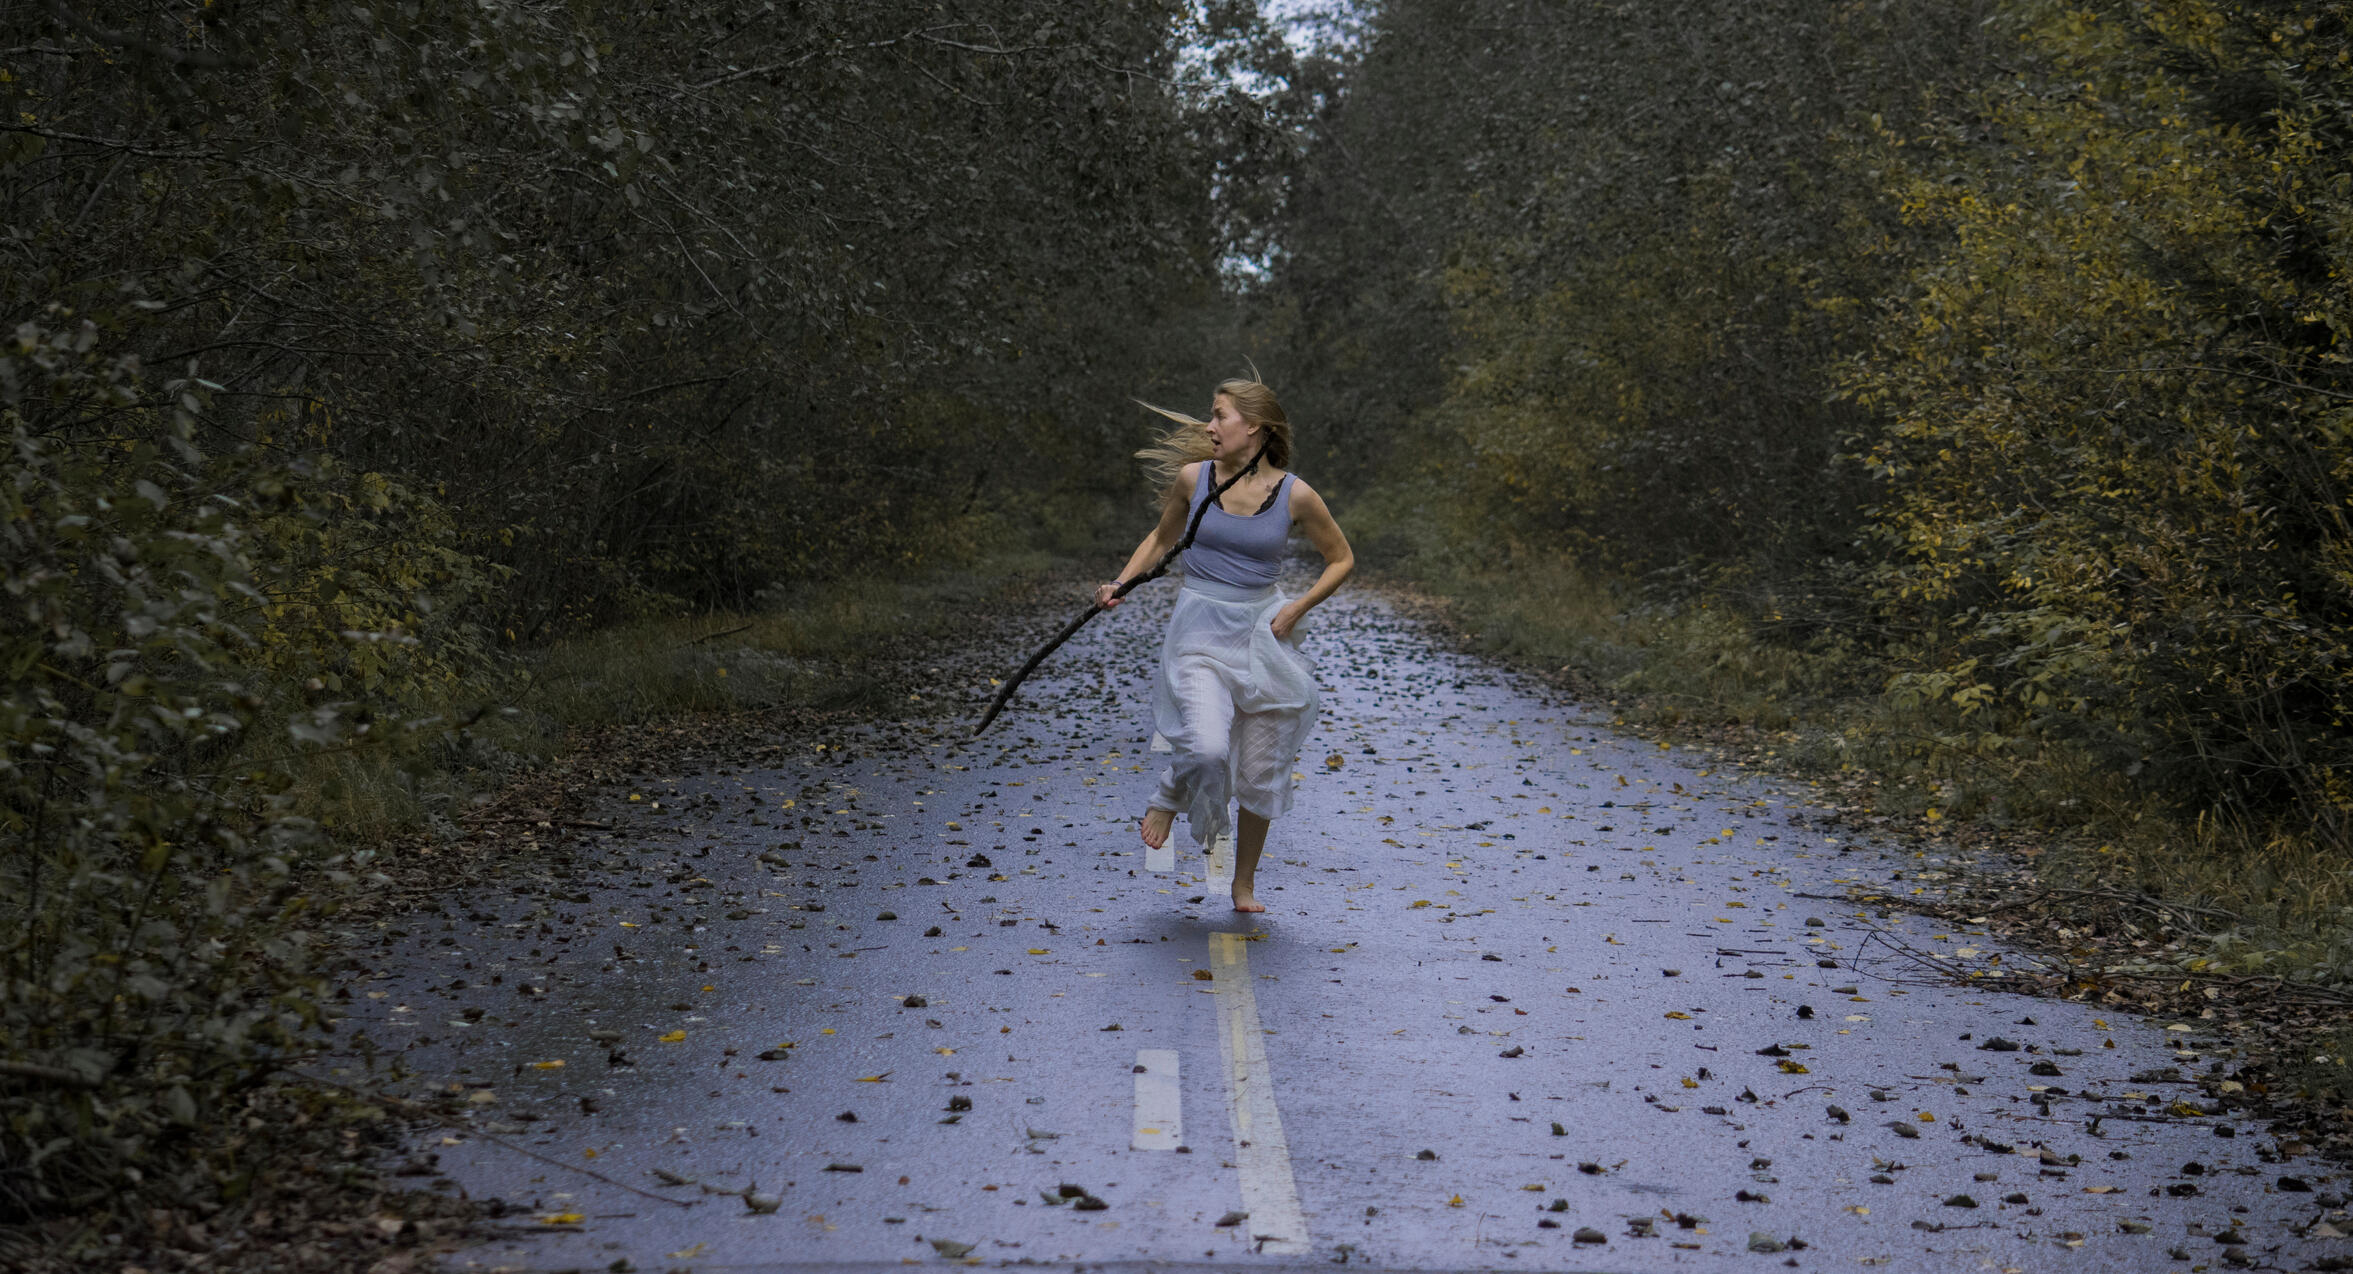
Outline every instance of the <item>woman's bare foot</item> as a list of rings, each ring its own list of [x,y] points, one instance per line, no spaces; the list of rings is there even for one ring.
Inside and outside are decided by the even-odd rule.
[[[1267,908],[1255,898],[1253,887],[1237,883],[1233,889],[1233,910],[1239,913],[1263,913]]]
[[[1141,837],[1148,848],[1159,849],[1165,845],[1173,825],[1174,811],[1153,808],[1147,811],[1141,823]]]

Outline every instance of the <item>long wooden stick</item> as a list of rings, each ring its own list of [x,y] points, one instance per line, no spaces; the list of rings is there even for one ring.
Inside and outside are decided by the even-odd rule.
[[[1231,487],[1256,470],[1271,441],[1271,436],[1258,450],[1247,464],[1230,478],[1216,485],[1194,514],[1183,538],[1147,573],[1122,582],[1113,594],[1112,600],[1117,601],[1139,586],[1163,576],[1178,557],[1193,544],[1205,514]],[[994,721],[1019,685],[1049,656],[1089,621],[1108,607],[1091,603],[1088,608],[1072,619],[1053,639],[1038,650],[1003,684],[969,737],[976,738]]]

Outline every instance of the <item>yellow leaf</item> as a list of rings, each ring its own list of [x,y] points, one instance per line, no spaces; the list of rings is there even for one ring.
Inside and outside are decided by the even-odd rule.
[[[1916,1118],[1921,1122],[1935,1122],[1935,1117],[1931,1112],[1925,1111],[1919,1111]]]
[[[1049,949],[1039,948],[1027,949],[1027,953],[1033,955],[1042,955],[1049,954]]]
[[[563,1224],[577,1224],[585,1219],[584,1214],[573,1212],[543,1215],[538,1219],[544,1224],[556,1225]]]
[[[890,1072],[885,1072],[880,1074],[861,1077],[855,1082],[866,1083],[880,1083],[887,1082],[887,1077]]]
[[[683,1029],[679,1029],[664,1034],[659,1037],[659,1041],[663,1043],[673,1043],[682,1042],[687,1036],[687,1032]]]
[[[564,1060],[558,1059],[538,1062],[532,1064],[535,1069],[550,1070],[563,1068],[566,1064]]]
[[[1465,1202],[1461,1195],[1456,1194],[1447,1202],[1446,1206],[1453,1208],[1459,1208],[1464,1206]]]
[[[1683,1077],[1680,1084],[1687,1089],[1697,1089],[1699,1085],[1697,1081],[1689,1077]]]
[[[1675,1020],[1692,1020],[1691,1014],[1680,1011],[1669,1011],[1664,1014],[1664,1018]]]
[[[1809,1068],[1793,1059],[1783,1059],[1778,1064],[1778,1068],[1782,1073],[1791,1074],[1805,1074],[1810,1073]]]
[[[2113,1186],[2094,1186],[2085,1188],[2084,1193],[2101,1194],[2114,1193],[2119,1192],[2120,1188]]]
[[[1413,901],[1409,906],[1409,909],[1414,909],[1425,908],[1433,905],[1431,900],[1425,899]]]
[[[1547,1188],[1543,1183],[1531,1183],[1521,1187],[1522,1191],[1541,1193]]]
[[[644,799],[641,794],[631,793],[628,799],[632,802],[640,802]]]
[[[584,1157],[593,1159],[598,1156],[599,1152],[595,1147],[590,1147],[583,1150]]]

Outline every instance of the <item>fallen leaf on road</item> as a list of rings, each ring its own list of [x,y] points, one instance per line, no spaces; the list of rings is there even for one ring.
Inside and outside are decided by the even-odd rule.
[[[951,1260],[963,1258],[972,1251],[974,1245],[947,1239],[930,1239],[930,1244],[939,1255]]]
[[[666,1044],[682,1042],[687,1038],[687,1032],[681,1028],[664,1034],[659,1037],[659,1041]]]

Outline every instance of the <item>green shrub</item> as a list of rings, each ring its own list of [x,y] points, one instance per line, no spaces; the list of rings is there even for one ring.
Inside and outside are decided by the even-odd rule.
[[[0,865],[9,879],[0,894],[0,1219],[96,1205],[143,1178],[170,1193],[206,1189],[200,1169],[171,1150],[230,1092],[256,1082],[324,1025],[305,963],[307,922],[352,865],[321,858],[312,829],[287,806],[282,773],[240,760],[267,700],[255,678],[256,634],[239,620],[265,601],[250,556],[247,509],[230,474],[203,466],[189,440],[204,387],[175,381],[146,396],[131,364],[102,357],[95,328],[86,323],[51,332],[27,323],[0,364],[8,454],[0,492],[7,622],[0,626]],[[317,713],[300,727],[321,743],[338,735],[332,719]],[[109,421],[108,437],[73,436],[95,418]]]

